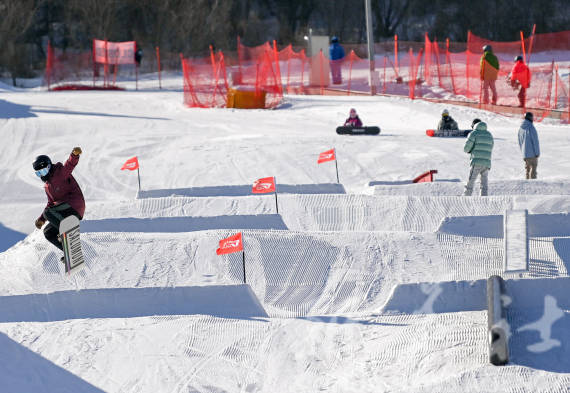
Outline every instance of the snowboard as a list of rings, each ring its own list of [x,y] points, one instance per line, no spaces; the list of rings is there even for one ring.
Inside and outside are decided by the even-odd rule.
[[[66,274],[76,270],[84,264],[84,258],[81,246],[80,233],[80,223],[78,218],[74,216],[69,216],[61,221],[59,233],[64,253],[65,267]]]
[[[378,135],[380,132],[380,128],[376,126],[358,127],[340,126],[336,128],[337,134],[342,135]]]
[[[430,129],[426,130],[426,135],[432,137],[467,137],[470,132],[472,131],[471,129],[467,130],[439,130]]]

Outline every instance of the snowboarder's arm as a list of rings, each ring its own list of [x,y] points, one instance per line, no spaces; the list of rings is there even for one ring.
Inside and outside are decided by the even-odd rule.
[[[534,126],[532,126],[531,131],[531,140],[532,142],[535,155],[537,158],[540,154],[540,150],[538,136],[536,130]]]
[[[464,152],[467,153],[471,153],[472,149],[473,149],[475,140],[474,133],[470,133],[468,139],[465,144],[464,148]]]
[[[55,205],[52,197],[46,192],[46,193],[48,197],[48,201],[44,209],[44,211],[49,208]],[[46,220],[43,215],[43,210],[42,213],[38,218],[36,221],[36,227],[38,222],[42,222],[42,226]],[[40,226],[41,228],[41,225]]]
[[[73,152],[70,155],[68,159],[63,166],[63,172],[65,177],[68,177],[72,172],[77,164],[79,160],[79,156],[82,152],[80,148],[74,148]]]
[[[362,127],[363,125],[363,124],[360,118],[358,117],[357,116],[355,126],[358,127]]]
[[[444,122],[442,118],[438,123],[437,130],[440,131],[443,129]]]

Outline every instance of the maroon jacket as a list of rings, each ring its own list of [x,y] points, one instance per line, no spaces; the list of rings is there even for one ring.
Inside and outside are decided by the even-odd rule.
[[[71,154],[64,165],[59,162],[53,165],[48,175],[48,179],[44,186],[44,188],[48,198],[48,202],[45,208],[49,208],[59,204],[67,202],[82,218],[85,211],[85,201],[81,190],[78,184],[72,175],[72,172],[79,160],[79,156]],[[39,217],[43,219],[43,214]]]
[[[362,122],[357,115],[353,118],[349,117],[345,122],[344,126],[355,127],[362,127]]]

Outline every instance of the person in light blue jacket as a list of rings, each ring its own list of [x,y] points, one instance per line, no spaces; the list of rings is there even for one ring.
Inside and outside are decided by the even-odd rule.
[[[464,147],[464,152],[470,153],[470,172],[468,181],[465,187],[465,191],[463,195],[468,196],[472,195],[474,183],[479,175],[481,176],[480,185],[480,196],[488,196],[488,173],[491,167],[491,159],[494,142],[492,134],[487,130],[487,126],[485,122],[480,122],[475,125],[475,130],[470,133]]]
[[[540,150],[537,132],[533,124],[533,113],[527,111],[525,118],[518,131],[518,140],[525,164],[526,175],[526,179],[537,179],[537,170],[538,158],[540,155]]]

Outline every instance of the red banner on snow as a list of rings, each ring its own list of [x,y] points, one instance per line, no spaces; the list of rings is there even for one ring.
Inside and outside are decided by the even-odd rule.
[[[135,64],[136,41],[122,42],[110,42],[102,40],[93,40],[94,51],[94,59],[96,63],[107,64]]]
[[[138,158],[135,155],[135,157],[128,159],[123,165],[121,169],[122,170],[126,170],[124,169],[131,170],[135,170],[139,168]]]
[[[257,194],[269,193],[274,192],[276,191],[275,184],[275,178],[273,177],[265,177],[267,178],[263,178],[259,179],[253,183],[252,192],[252,193]]]
[[[228,254],[244,250],[243,249],[242,234],[241,232],[237,234],[219,241],[219,247],[216,251],[216,255],[221,255]]]
[[[335,151],[335,149],[333,149],[320,153],[317,163],[320,164],[325,162],[332,161],[336,160]]]

